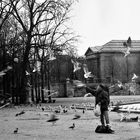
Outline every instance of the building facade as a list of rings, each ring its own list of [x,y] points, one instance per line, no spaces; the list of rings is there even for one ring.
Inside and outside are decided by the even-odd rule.
[[[114,82],[115,80],[119,80],[122,82],[130,82],[133,75],[133,73],[140,76],[140,40],[132,40],[130,50],[130,54],[128,54],[125,58],[125,52],[127,51],[127,47],[125,45],[124,47],[124,42],[126,42],[126,40],[111,40],[111,41],[107,43],[102,46],[89,47],[86,52],[85,54],[88,66],[90,70],[94,75],[95,76],[93,80],[100,82]]]

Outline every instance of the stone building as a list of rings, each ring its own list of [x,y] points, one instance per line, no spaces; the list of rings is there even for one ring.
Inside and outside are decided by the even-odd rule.
[[[87,62],[89,69],[95,76],[93,79],[93,81],[97,82],[114,82],[115,80],[119,80],[123,82],[130,82],[133,75],[133,73],[140,76],[140,40],[132,40],[130,50],[130,54],[125,57],[124,51],[125,52],[127,51],[127,47],[123,43],[128,41],[124,40],[112,40],[107,43],[101,46],[89,47],[86,52],[85,54]]]

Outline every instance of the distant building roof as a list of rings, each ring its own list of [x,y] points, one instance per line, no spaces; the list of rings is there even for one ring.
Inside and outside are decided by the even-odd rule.
[[[111,40],[111,41],[103,45],[101,52],[112,51],[119,52],[124,50],[127,48],[122,44],[128,40]],[[140,51],[140,40],[132,40],[131,45],[131,47],[130,51]]]
[[[89,47],[86,52],[85,55],[89,54],[90,56],[90,52],[95,53],[100,52],[100,50],[104,47],[102,46],[96,46],[92,47]]]
[[[91,51],[93,52],[91,53],[106,52],[121,52],[126,50],[126,47],[122,44],[128,40],[112,40],[102,46],[89,47],[85,54],[86,56],[90,50]],[[140,52],[140,40],[132,40],[131,45],[130,53],[131,52]]]

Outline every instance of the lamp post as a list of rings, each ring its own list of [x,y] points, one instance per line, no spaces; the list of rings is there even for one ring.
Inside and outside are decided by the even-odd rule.
[[[14,71],[15,83],[14,82],[15,86],[15,90],[14,93],[15,91],[16,100],[16,104],[17,106],[19,102],[18,97],[19,86],[18,85],[19,79],[18,72],[18,68],[19,70],[18,65],[19,59],[15,57],[14,60]]]

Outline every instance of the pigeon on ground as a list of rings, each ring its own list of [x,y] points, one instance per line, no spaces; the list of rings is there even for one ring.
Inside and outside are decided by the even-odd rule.
[[[57,113],[60,113],[60,110],[56,110],[53,112]]]
[[[69,127],[69,128],[73,130],[75,127],[75,123],[73,123],[73,125]]]
[[[85,109],[83,109],[83,115],[85,113]]]
[[[44,107],[41,108],[43,112],[45,109],[45,107]]]
[[[17,134],[18,133],[18,129],[17,127],[14,131],[14,134]]]

